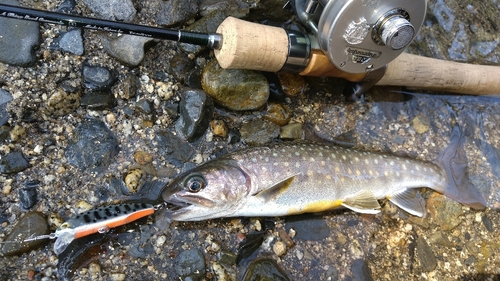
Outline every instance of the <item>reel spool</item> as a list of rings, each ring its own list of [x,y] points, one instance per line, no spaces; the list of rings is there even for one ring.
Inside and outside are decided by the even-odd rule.
[[[401,54],[412,41],[421,28],[426,13],[426,0],[303,0],[295,0],[294,7],[299,19],[316,35],[320,49],[326,54],[333,65],[343,72],[356,74],[370,72],[385,66]]]

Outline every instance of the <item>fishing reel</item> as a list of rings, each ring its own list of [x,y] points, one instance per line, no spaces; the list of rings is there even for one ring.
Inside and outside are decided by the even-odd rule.
[[[382,68],[399,56],[413,40],[419,31],[425,18],[426,6],[426,0],[297,0],[291,3],[302,23],[310,29],[317,41],[310,44],[312,48],[319,48],[336,68],[347,73],[366,73]],[[310,36],[312,42],[314,36]]]

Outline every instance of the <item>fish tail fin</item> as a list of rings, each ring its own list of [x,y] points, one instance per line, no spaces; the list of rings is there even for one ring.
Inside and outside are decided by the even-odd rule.
[[[441,167],[442,171],[445,173],[446,183],[441,192],[446,196],[475,209],[484,209],[487,205],[486,201],[480,191],[472,183],[469,179],[467,168],[468,163],[464,148],[464,140],[462,131],[459,126],[455,123],[450,139],[450,144],[445,149],[434,161],[434,163]]]

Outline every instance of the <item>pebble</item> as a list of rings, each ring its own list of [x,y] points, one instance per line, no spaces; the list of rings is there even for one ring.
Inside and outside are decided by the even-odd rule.
[[[290,108],[285,105],[279,103],[269,102],[267,105],[266,113],[264,116],[265,119],[270,121],[280,126],[282,126],[286,125],[290,121],[292,116],[292,112]]]
[[[5,240],[1,250],[5,256],[9,256],[20,255],[48,242],[48,240],[36,240],[28,242],[20,242],[30,237],[48,234],[49,232],[49,227],[46,220],[40,212],[28,212],[18,220],[19,221],[9,234]]]
[[[109,20],[121,21],[130,22],[134,17],[136,13],[133,2],[130,0],[83,0],[83,3],[96,14],[101,18]]]
[[[212,118],[214,107],[212,99],[202,91],[198,90],[188,90],[183,93],[179,106],[179,112],[180,116],[175,125],[176,132],[183,138],[189,141],[192,141],[197,139],[205,133]]]
[[[138,89],[141,87],[141,83],[139,77],[133,74],[127,74],[125,78],[115,87],[114,86],[115,95],[120,98],[123,99],[128,100],[135,97],[137,94]]]
[[[489,217],[488,218],[487,214],[484,214],[481,218],[483,224],[489,233],[494,231],[493,223]]]
[[[423,237],[419,237],[417,240],[416,251],[417,249],[417,256],[422,267],[424,272],[429,272],[435,269],[437,265],[437,261],[435,256],[432,250]]]
[[[62,13],[69,13],[73,12],[76,6],[76,0],[64,0],[59,6],[57,10],[57,12]]]
[[[178,53],[174,55],[170,61],[169,67],[170,73],[172,73],[175,79],[180,83],[185,83],[189,74],[194,70],[195,64],[186,54],[182,53]]]
[[[297,74],[286,72],[278,72],[277,74],[279,78],[280,83],[285,94],[290,97],[294,97],[297,96],[302,93],[306,90],[307,83],[306,83],[304,78],[301,76]]]
[[[0,89],[0,126],[2,126],[6,124],[8,120],[10,115],[7,110],[7,106],[9,102],[13,100],[13,99],[12,95],[8,92],[2,89]]]
[[[224,121],[222,120],[212,120],[210,123],[210,127],[214,135],[219,136],[225,138],[228,136],[228,128]]]
[[[446,231],[452,230],[462,222],[461,216],[462,212],[462,208],[460,204],[452,200],[450,200],[439,194],[433,193],[427,201],[427,204],[429,213],[428,217],[433,219],[433,223],[437,225],[441,230]]]
[[[101,41],[105,51],[111,56],[115,58],[123,64],[132,67],[138,66],[143,60],[145,56],[145,52],[148,45],[153,42],[154,39],[140,36],[129,35],[125,34],[120,36],[112,35],[101,36]]]
[[[23,171],[28,168],[30,167],[30,165],[26,160],[23,155],[22,152],[11,152],[0,158],[0,173],[7,174],[14,174]]]
[[[281,241],[277,241],[273,246],[273,252],[279,257],[280,257],[286,254],[287,250],[286,244]]]
[[[302,135],[302,124],[300,123],[292,123],[294,124],[289,124],[284,126],[280,128],[280,138],[283,139],[291,139],[289,140],[297,139],[301,139]]]
[[[280,127],[277,125],[269,121],[261,119],[257,119],[243,124],[240,129],[241,137],[247,144],[252,145],[262,145],[269,142],[274,139],[278,137],[280,132]]]
[[[57,50],[61,50],[67,52],[77,55],[83,55],[84,51],[84,48],[82,34],[82,29],[78,28],[63,33],[57,38],[53,42],[53,48]]]
[[[113,72],[106,67],[97,66],[93,66],[86,63],[82,67],[83,79],[83,84],[85,88],[92,90],[103,90],[110,89],[114,82],[115,82],[116,78]]]
[[[19,196],[20,204],[23,209],[27,210],[34,206],[37,202],[37,188],[40,184],[41,183],[37,180],[33,180],[35,181],[30,181],[26,182],[24,187],[19,189]]]
[[[204,256],[199,250],[195,249],[192,249],[181,252],[175,259],[174,262],[174,270],[177,275],[183,279],[181,280],[188,280],[185,278],[192,278],[192,280],[198,280],[204,276],[206,267],[205,262]]]
[[[356,281],[373,281],[372,273],[366,261],[362,259],[355,259],[351,266],[352,278],[352,279]]]
[[[269,85],[265,77],[259,72],[249,70],[233,69],[222,69],[216,61],[212,61],[204,67],[202,74],[202,89],[211,96],[217,104],[232,110],[238,111],[253,110],[259,109],[265,105],[269,97]]]
[[[113,157],[118,153],[119,149],[118,141],[113,133],[106,125],[103,121],[95,119],[84,119],[75,130],[73,137],[66,148],[65,153],[68,163],[73,165],[83,170],[87,170],[101,172],[107,168],[111,162]]]
[[[141,169],[134,169],[129,171],[125,177],[125,184],[128,189],[130,193],[136,193],[139,188],[141,184],[141,180],[145,177],[145,172]]]
[[[134,153],[134,158],[135,162],[141,165],[145,165],[151,163],[153,160],[153,155],[147,152],[142,151],[138,151]]]
[[[184,163],[188,161],[194,154],[194,150],[192,146],[187,142],[178,137],[172,133],[168,131],[158,131],[155,135],[154,139],[151,145],[157,147],[159,154],[165,157],[169,162],[177,167],[182,167]]]
[[[263,280],[277,280],[284,281],[291,280],[283,270],[279,266],[276,261],[270,258],[257,258],[249,265],[246,271],[242,280],[244,281]]]
[[[110,90],[104,90],[100,91],[86,91],[82,96],[80,102],[80,106],[93,110],[99,110],[112,109],[117,105],[117,101],[115,97]]]
[[[18,66],[28,66],[34,64],[37,60],[35,52],[35,49],[39,48],[40,44],[40,30],[38,22],[19,20],[1,17],[0,20],[0,38],[5,38],[9,40],[0,40],[0,62],[7,64]],[[20,6],[19,2],[15,0],[0,0],[0,3],[16,6]]]
[[[412,120],[412,124],[415,129],[417,133],[422,134],[428,131],[430,127],[430,123],[427,117],[423,114],[419,114]]]
[[[171,0],[169,1],[161,1],[160,6],[156,15],[155,22],[160,25],[165,26],[170,26],[185,22],[190,19],[195,17],[198,12],[198,0]]]

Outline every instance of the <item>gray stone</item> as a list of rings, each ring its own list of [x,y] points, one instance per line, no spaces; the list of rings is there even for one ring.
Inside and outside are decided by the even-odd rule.
[[[417,240],[416,251],[417,249],[417,256],[422,266],[424,272],[429,272],[435,269],[437,265],[437,261],[435,256],[432,250],[423,237],[419,237]]]
[[[361,259],[358,259],[353,262],[351,266],[352,278],[353,281],[373,281],[372,273],[365,260]]]
[[[169,162],[177,167],[182,167],[184,162],[188,161],[194,153],[193,147],[187,142],[172,133],[168,131],[160,131],[156,133],[156,134],[152,144],[151,145],[158,148],[158,153],[166,157]]]
[[[145,50],[147,45],[155,39],[145,37],[130,35],[122,35],[120,36],[101,36],[101,41],[106,52],[111,56],[115,58],[122,63],[129,66],[134,67],[140,64],[144,58],[145,54]]]
[[[0,173],[7,174],[12,174],[20,172],[30,167],[30,165],[26,160],[23,155],[22,152],[11,152],[4,156],[0,159]]]
[[[260,119],[243,124],[240,130],[241,136],[246,143],[250,145],[262,145],[271,141],[279,136],[280,130],[279,126],[269,121]]]
[[[12,95],[8,92],[2,89],[0,89],[0,126],[1,126],[5,125],[8,121],[10,115],[9,114],[7,110],[7,106],[9,102],[13,100],[13,99]]]
[[[84,4],[100,17],[109,20],[113,20],[129,22],[133,19],[136,13],[132,0],[83,0]]]
[[[101,90],[108,89],[112,86],[116,79],[115,74],[106,67],[94,66],[88,64],[84,64],[82,69],[83,73],[83,84],[85,88],[93,90]]]
[[[205,273],[205,261],[204,257],[200,251],[196,249],[192,249],[181,252],[175,259],[174,264],[174,270],[183,280],[187,280],[187,278],[191,278],[193,280],[197,280],[202,277]]]
[[[36,247],[48,243],[47,239],[34,240],[29,242],[22,242],[27,238],[41,235],[45,235],[49,233],[49,227],[46,220],[41,213],[35,212],[29,212],[19,219],[19,221],[3,242],[3,245],[1,251],[5,256],[12,256],[21,254],[29,251]]]
[[[179,107],[180,117],[176,122],[175,126],[177,133],[187,140],[191,141],[196,139],[205,133],[212,118],[214,107],[212,99],[202,91],[196,90],[186,90],[183,94]]]
[[[60,35],[54,42],[55,46],[54,47],[63,51],[78,55],[83,55],[84,51],[84,47],[83,42],[82,33],[81,29],[77,28],[79,29],[74,29]]]
[[[83,94],[80,101],[80,106],[95,110],[99,110],[110,109],[116,106],[117,101],[113,94],[108,89],[103,91],[88,91]]]
[[[28,66],[34,64],[36,61],[35,50],[40,46],[40,38],[39,23],[35,22],[0,17],[0,38],[6,38],[0,41],[0,62],[12,65],[21,66]],[[0,0],[0,3],[10,5],[19,6],[18,1],[12,0]]]
[[[198,12],[198,0],[171,0],[169,1],[161,1],[160,5],[159,10],[156,16],[156,23],[160,25],[167,26],[171,26],[180,23],[184,22],[194,17]]]

